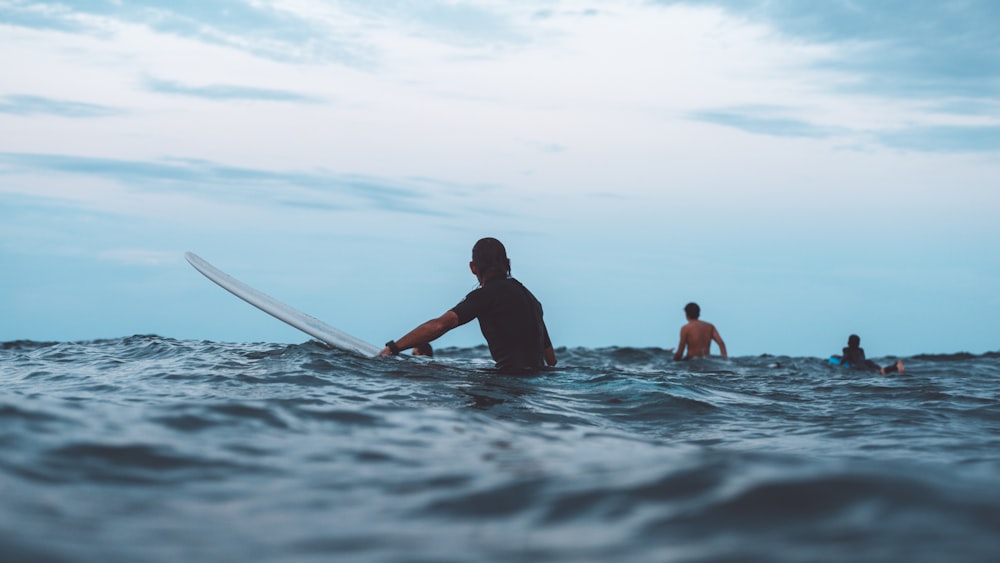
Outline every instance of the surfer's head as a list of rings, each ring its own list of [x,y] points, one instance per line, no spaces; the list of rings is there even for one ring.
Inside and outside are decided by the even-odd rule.
[[[848,347],[852,348],[856,348],[860,346],[860,337],[855,334],[851,334],[848,339]]]
[[[474,246],[472,250],[472,259],[470,266],[474,274],[479,278],[481,282],[498,277],[508,277],[510,273],[510,261],[507,257],[504,245],[497,239],[489,237],[480,239]]]
[[[695,320],[699,318],[700,314],[700,307],[696,303],[692,302],[687,304],[684,308],[687,318]]]

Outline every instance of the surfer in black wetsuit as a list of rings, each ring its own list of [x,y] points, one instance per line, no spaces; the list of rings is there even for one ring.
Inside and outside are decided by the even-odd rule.
[[[496,238],[485,238],[478,241],[473,248],[470,269],[479,281],[480,286],[471,292],[459,303],[440,317],[423,323],[398,340],[388,342],[380,355],[398,354],[400,350],[411,348],[434,340],[456,327],[478,318],[481,330],[488,343],[491,355],[499,371],[510,373],[534,372],[545,366],[554,366],[557,360],[543,318],[542,306],[530,291],[518,281],[510,276],[510,264],[504,245]]]
[[[842,349],[843,354],[840,358],[840,365],[846,365],[855,370],[863,370],[878,371],[884,375],[889,373],[904,372],[904,367],[903,363],[900,359],[894,364],[888,366],[882,367],[870,360],[866,359],[864,349],[860,347],[860,336],[852,334],[848,340],[848,346]]]

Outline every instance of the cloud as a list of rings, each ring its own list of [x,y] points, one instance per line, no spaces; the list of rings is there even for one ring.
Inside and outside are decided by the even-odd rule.
[[[499,45],[522,45],[530,42],[530,36],[505,12],[486,5],[439,0],[379,0],[345,0],[335,3],[260,2],[253,0],[226,0],[165,2],[161,0],[93,0],[68,3],[42,0],[33,2],[0,2],[0,21],[7,25],[105,36],[118,23],[144,26],[156,32],[238,49],[258,57],[284,62],[339,63],[358,68],[370,69],[377,65],[381,50],[370,36],[386,29],[402,30],[406,34],[464,47],[489,48]]]
[[[326,172],[276,171],[226,165],[202,160],[186,159],[167,159],[155,161],[99,158],[52,154],[0,153],[0,174],[27,173],[53,173],[89,176],[113,181],[127,187],[191,193],[223,200],[248,200],[292,207],[315,207],[320,209],[371,208],[421,215],[442,216],[447,214],[422,203],[435,189],[382,178]]]
[[[126,113],[122,110],[106,106],[66,100],[59,100],[37,96],[27,95],[9,95],[0,98],[0,113],[22,116],[48,115],[71,118],[93,118],[114,116]]]
[[[259,57],[283,62],[338,63],[360,68],[374,68],[381,51],[368,37],[371,33],[388,28],[399,29],[408,34],[466,47],[490,47],[500,44],[526,44],[530,38],[508,16],[487,6],[438,0],[387,0],[376,2],[365,0],[345,0],[335,4],[298,4],[236,0],[165,2],[161,0],[93,0],[70,3],[44,0],[28,3],[0,2],[0,21],[7,25],[105,36],[115,22],[144,26],[158,33],[173,35],[237,49]]]
[[[857,83],[842,87],[860,93],[909,98],[934,98],[944,96],[996,99],[1000,94],[1000,35],[997,31],[997,23],[1000,19],[1000,3],[993,0],[968,0],[961,2],[942,2],[938,0],[885,0],[874,2],[843,0],[828,0],[821,2],[804,2],[800,0],[775,0],[756,2],[741,0],[658,0],[658,4],[718,7],[749,20],[765,23],[789,39],[840,46],[836,54],[815,64],[821,68],[853,73],[858,79]]]
[[[830,137],[836,133],[834,129],[818,126],[803,120],[780,116],[781,111],[774,108],[735,108],[727,110],[708,110],[695,112],[690,115],[692,119],[735,128],[749,133],[779,137],[816,138]]]
[[[886,115],[881,128],[874,130],[870,126],[830,127],[796,117],[792,111],[765,107],[708,108],[688,114],[691,119],[730,127],[758,135],[800,138],[827,138],[859,135],[889,148],[938,153],[979,153],[1000,151],[996,136],[997,101],[1000,97],[1000,36],[996,31],[996,22],[1000,20],[1000,4],[991,0],[969,0],[961,2],[940,2],[928,0],[885,0],[877,2],[838,0],[803,2],[796,0],[653,0],[656,4],[719,8],[732,17],[768,27],[781,40],[795,44],[823,45],[823,54],[806,63],[805,69],[836,72],[837,82],[813,82],[827,88],[827,93],[851,97],[858,107],[882,106],[899,110],[910,117],[899,120],[899,114]],[[970,117],[987,118],[971,125]]]
[[[955,125],[913,126],[881,131],[857,131],[845,128],[820,126],[804,120],[782,116],[787,110],[769,107],[744,107],[726,109],[698,111],[690,114],[690,119],[734,128],[748,133],[775,137],[820,139],[836,137],[863,136],[885,147],[919,152],[938,153],[979,153],[1000,152],[1000,125]]]
[[[189,86],[176,82],[149,78],[145,82],[146,88],[152,92],[195,97],[219,101],[249,100],[306,103],[324,103],[321,99],[285,90],[266,89],[232,85]]]
[[[64,5],[55,2],[47,3],[42,2],[31,5],[26,5],[22,3],[13,4],[7,3],[0,3],[0,22],[7,25],[38,29],[45,29],[77,33],[88,31],[90,27],[74,17],[74,12]]]
[[[438,41],[466,46],[488,46],[498,44],[522,44],[528,42],[528,36],[506,15],[483,5],[435,0],[424,0],[417,2],[405,0],[383,0],[376,2],[365,0],[355,0],[348,3],[360,14],[372,20],[391,22],[395,25],[401,25],[414,34],[432,38]]]
[[[272,3],[238,0],[163,2],[159,0],[92,0],[84,2],[71,2],[38,1],[29,3],[0,3],[0,22],[23,27],[102,35],[108,33],[110,21],[141,25],[160,33],[196,39],[200,41],[239,49],[263,58],[282,61],[305,61],[326,62],[335,61],[354,66],[367,66],[372,60],[370,48],[356,37],[342,38],[326,21],[294,12]]]

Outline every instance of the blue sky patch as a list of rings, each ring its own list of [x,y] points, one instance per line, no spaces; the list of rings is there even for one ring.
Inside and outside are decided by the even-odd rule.
[[[880,142],[887,146],[899,149],[927,152],[948,153],[1000,152],[1000,126],[933,126],[931,127],[917,127],[882,133],[878,135]]]

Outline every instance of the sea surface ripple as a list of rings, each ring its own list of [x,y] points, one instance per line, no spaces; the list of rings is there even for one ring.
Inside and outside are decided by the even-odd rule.
[[[119,339],[52,343],[23,341],[0,343],[0,561],[474,561],[583,562],[624,561],[996,561],[1000,546],[1000,353],[906,357],[907,374],[889,377],[832,367],[821,359],[767,356],[674,363],[661,348],[559,349],[560,367],[534,377],[500,376],[490,371],[486,347],[439,350],[436,359],[362,358],[309,342],[297,345],[195,341],[143,335]]]

